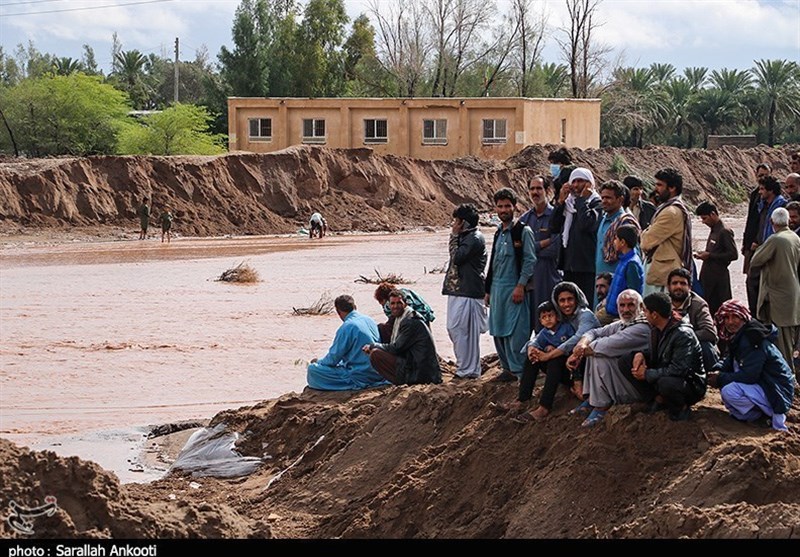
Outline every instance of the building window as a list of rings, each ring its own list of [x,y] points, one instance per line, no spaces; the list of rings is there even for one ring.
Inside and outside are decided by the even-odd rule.
[[[506,119],[483,119],[483,133],[482,142],[485,144],[506,143],[507,140],[506,135]]]
[[[255,141],[271,141],[272,137],[272,127],[271,118],[252,118],[248,120],[249,124],[249,139]]]
[[[388,127],[387,120],[383,119],[365,119],[364,143],[388,143]]]
[[[326,142],[325,127],[325,119],[303,119],[303,135],[302,139],[303,143],[309,143],[322,144]]]
[[[567,121],[566,119],[562,119],[561,122],[561,137],[560,142],[562,143],[566,143],[566,139]]]
[[[423,144],[442,145],[447,145],[447,119],[423,119]]]

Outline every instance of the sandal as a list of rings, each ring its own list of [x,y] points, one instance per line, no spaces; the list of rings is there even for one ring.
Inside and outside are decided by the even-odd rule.
[[[493,401],[488,403],[488,407],[492,410],[499,413],[506,413],[520,410],[522,405],[511,402],[505,403],[498,403]]]
[[[596,425],[602,421],[606,417],[607,410],[600,410],[595,408],[591,412],[587,418],[582,422],[581,427],[592,427]]]
[[[593,409],[587,398],[578,406],[574,408],[567,413],[570,415],[577,415],[586,416],[590,414]]]
[[[511,420],[517,423],[524,424],[528,424],[537,420],[529,412],[525,412],[511,418]]]

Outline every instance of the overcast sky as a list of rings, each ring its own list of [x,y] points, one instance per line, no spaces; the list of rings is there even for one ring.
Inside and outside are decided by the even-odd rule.
[[[753,60],[778,58],[800,61],[800,0],[602,0],[598,19],[603,22],[597,38],[614,49],[613,58],[621,56],[625,65],[646,66],[653,62],[672,63],[679,71],[688,66],[704,66],[710,69],[744,69],[752,67]],[[194,59],[196,50],[206,46],[211,61],[216,61],[221,45],[231,45],[231,28],[237,0],[0,0],[0,45],[6,53],[12,54],[17,44],[31,40],[40,51],[80,59],[83,43],[92,46],[101,69],[108,73],[111,62],[111,36],[116,31],[124,50],[137,49],[147,54],[151,52],[173,58],[175,37],[180,37],[182,61]],[[565,20],[564,0],[536,0],[549,14],[550,37],[545,52],[545,62],[560,62],[554,35]],[[351,19],[368,10],[368,0],[344,0]],[[497,0],[498,10],[504,10],[507,0]],[[383,4],[403,0],[378,0]]]

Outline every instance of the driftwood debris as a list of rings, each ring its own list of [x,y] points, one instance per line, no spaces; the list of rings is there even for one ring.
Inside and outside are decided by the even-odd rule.
[[[241,283],[250,283],[259,282],[260,280],[258,272],[248,264],[243,262],[223,272],[215,281],[219,281]]]
[[[401,275],[391,273],[383,277],[376,268],[375,271],[377,278],[368,277],[361,275],[353,282],[368,284],[379,284],[386,282],[397,285],[400,284],[413,284],[416,282],[405,278]]]
[[[297,308],[293,307],[293,315],[326,315],[332,313],[334,309],[334,302],[331,298],[329,293],[326,292],[313,304],[309,307],[303,308]]]

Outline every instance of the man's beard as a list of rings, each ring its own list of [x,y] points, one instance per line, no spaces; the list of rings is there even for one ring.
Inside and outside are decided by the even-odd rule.
[[[689,293],[681,290],[681,291],[670,292],[670,297],[673,301],[684,302],[688,297]]]
[[[632,314],[627,317],[621,314],[620,313],[620,318],[623,324],[628,325],[634,322],[636,315]]]

